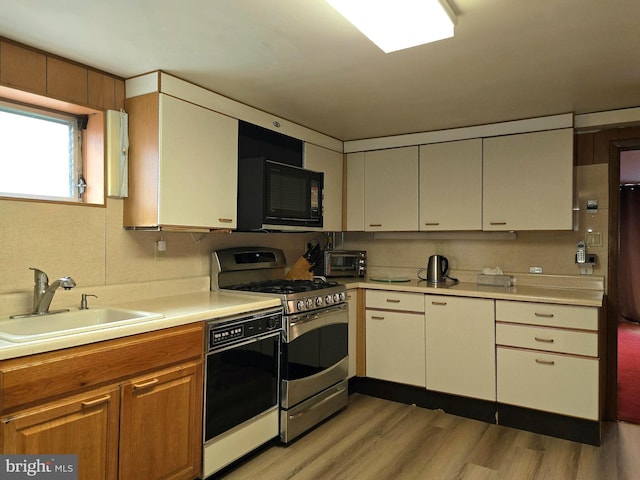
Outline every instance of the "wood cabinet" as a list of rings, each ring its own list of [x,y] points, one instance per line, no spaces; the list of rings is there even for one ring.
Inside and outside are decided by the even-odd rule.
[[[420,177],[419,192],[420,219],[419,230],[426,231],[482,230],[482,139],[467,140],[425,145],[420,146],[419,155],[419,173]]]
[[[174,368],[136,378],[125,383],[122,388],[122,407],[120,439],[119,478],[124,479],[148,478],[155,479],[189,479],[198,477],[200,464],[198,442],[202,439],[192,436],[197,431],[202,418],[202,412],[197,408],[200,404],[196,399],[202,395],[202,378],[200,365],[192,362]]]
[[[304,155],[305,165],[307,169],[324,173],[323,212],[323,231],[342,231],[343,165],[343,155],[342,153],[331,150],[309,143],[305,143],[305,151]]]
[[[58,401],[45,404],[2,419],[2,453],[7,454],[78,454],[78,479],[117,479],[119,407],[119,387],[113,386],[93,390]]]
[[[364,231],[418,231],[418,146],[367,152],[364,155]]]
[[[69,101],[73,103],[86,105],[88,98],[87,94],[88,90],[88,73],[85,67],[75,64],[53,57],[47,57],[47,95],[56,98]]]
[[[422,294],[368,290],[366,296],[366,377],[425,387],[425,332],[424,299]]]
[[[492,401],[496,399],[494,300],[431,295],[425,295],[426,347],[426,388],[431,390]]]
[[[147,478],[152,479],[193,479],[199,475],[201,462],[202,433],[202,324],[194,324],[140,335],[0,362],[0,374],[3,386],[0,396],[0,436],[4,453],[79,453],[80,478],[103,479]]]
[[[497,387],[497,400],[502,403],[592,420],[600,420],[600,409],[599,312],[598,308],[520,302],[496,301]]]
[[[219,229],[235,229],[237,224],[237,151],[238,121],[213,111],[165,94],[151,93],[127,99],[127,110],[129,114],[130,150],[130,174],[129,195],[124,204],[124,227],[130,227],[198,230]]]
[[[572,230],[573,223],[573,128],[562,129],[488,138],[483,140],[483,229],[491,231],[503,230]]]

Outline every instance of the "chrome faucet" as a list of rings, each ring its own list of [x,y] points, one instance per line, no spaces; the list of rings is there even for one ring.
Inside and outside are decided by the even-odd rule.
[[[49,312],[49,307],[52,300],[57,289],[61,287],[68,290],[76,286],[75,281],[70,277],[63,277],[55,281],[49,286],[47,274],[39,269],[30,267],[30,269],[34,271],[34,279],[35,283],[34,288],[33,314],[42,315],[55,312]]]

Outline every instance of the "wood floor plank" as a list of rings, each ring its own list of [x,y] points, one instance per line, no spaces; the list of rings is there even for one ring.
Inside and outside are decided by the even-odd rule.
[[[288,446],[273,445],[234,468],[215,477],[226,480],[441,480],[557,480],[636,480],[640,478],[640,425],[605,423],[602,446],[596,447],[451,415],[438,411],[398,403],[358,394],[351,394],[348,408]]]

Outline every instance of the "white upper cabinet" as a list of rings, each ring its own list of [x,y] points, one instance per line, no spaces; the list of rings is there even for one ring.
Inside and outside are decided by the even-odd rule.
[[[307,169],[324,173],[323,210],[323,231],[342,231],[343,169],[343,154],[335,151],[308,143],[305,143],[305,150],[304,154],[305,162],[305,168]]]
[[[483,139],[483,230],[571,230],[573,225],[573,128],[561,129],[489,138]]]
[[[346,231],[364,231],[364,152],[357,152],[346,155],[346,218],[345,227]]]
[[[418,231],[418,146],[366,152],[364,157],[364,231]]]
[[[169,225],[185,225],[232,229],[236,227],[237,167],[237,120],[166,95],[160,95],[160,164],[159,223]]]
[[[419,196],[420,216],[419,231],[482,230],[482,139],[467,140],[432,144],[420,146],[420,173]]]
[[[130,149],[129,154],[129,196],[124,203],[124,227],[192,230],[236,229],[238,121],[208,109],[165,94],[150,93],[127,99],[127,109],[129,116]]]

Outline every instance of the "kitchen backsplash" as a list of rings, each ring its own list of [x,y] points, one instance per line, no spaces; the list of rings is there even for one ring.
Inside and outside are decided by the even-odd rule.
[[[211,233],[207,234],[167,233],[123,230],[122,225],[123,200],[108,199],[106,208],[45,203],[0,200],[0,258],[0,314],[14,313],[16,298],[31,298],[33,286],[33,273],[27,268],[36,267],[46,271],[51,281],[65,275],[72,276],[78,285],[77,296],[81,288],[136,284],[141,282],[209,276],[209,255],[212,250],[234,246],[261,245],[283,248],[290,265],[304,252],[307,241],[324,241],[322,234]],[[598,164],[576,167],[576,208],[577,230],[565,232],[518,232],[514,240],[374,240],[372,234],[346,233],[343,247],[367,250],[369,269],[396,267],[409,271],[425,266],[428,255],[436,253],[448,256],[453,270],[479,271],[483,267],[499,266],[506,272],[528,272],[530,266],[542,266],[545,274],[564,275],[579,275],[574,260],[575,246],[589,228],[602,234],[602,247],[589,247],[588,252],[598,254],[598,263],[594,270],[594,275],[605,276],[607,268],[608,214],[608,164]],[[154,242],[161,238],[166,241],[167,249],[164,259],[154,260]],[[599,213],[591,215],[584,212],[585,199],[599,199]],[[52,309],[57,307],[72,291],[59,294],[52,304]]]

